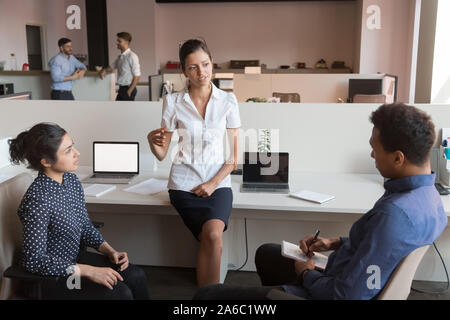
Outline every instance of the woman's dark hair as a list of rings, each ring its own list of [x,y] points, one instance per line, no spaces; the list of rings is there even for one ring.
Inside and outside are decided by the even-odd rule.
[[[29,131],[25,131],[21,133],[14,139],[8,140],[9,146],[9,151],[12,163],[17,164],[28,162],[28,168],[30,168],[38,171],[42,171],[46,168],[41,164],[41,159],[45,159],[49,162],[54,164],[57,160],[57,152],[61,144],[63,136],[67,133],[65,130],[56,124],[50,123],[39,123],[31,128]]]
[[[427,161],[431,149],[436,139],[435,127],[430,116],[415,107],[406,105],[402,103],[397,103],[393,104],[384,104],[371,114],[370,120],[379,131],[379,137],[384,150],[388,152],[401,151],[410,162],[416,165],[422,165]]]
[[[202,39],[191,39],[189,40],[188,40],[182,44],[179,50],[179,58],[181,66],[183,71],[185,70],[185,61],[188,55],[197,51],[202,50],[207,54],[212,61],[212,57],[208,47],[207,46],[206,41]]]

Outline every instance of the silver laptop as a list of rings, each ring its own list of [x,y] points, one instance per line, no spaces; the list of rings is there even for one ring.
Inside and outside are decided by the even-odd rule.
[[[133,178],[139,174],[139,142],[103,142],[95,141],[93,144],[93,166],[94,174],[81,182],[85,183],[108,184],[127,184],[131,182]]]
[[[246,152],[244,153],[243,174],[243,182],[241,186],[241,192],[262,192],[288,194],[289,192],[289,153],[268,153]]]

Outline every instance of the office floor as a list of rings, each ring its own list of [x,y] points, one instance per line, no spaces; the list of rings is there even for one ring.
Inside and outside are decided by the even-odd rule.
[[[142,267],[146,274],[149,284],[149,288],[152,298],[156,300],[190,300],[197,291],[195,269],[189,268],[150,267]],[[226,278],[225,283],[228,284],[255,286],[260,286],[260,281],[256,272],[234,271],[229,271]],[[420,293],[412,291],[408,300],[450,300],[450,293],[444,294],[430,294]],[[422,281],[413,281],[413,287],[421,290],[432,291],[439,291],[446,287],[446,283]]]

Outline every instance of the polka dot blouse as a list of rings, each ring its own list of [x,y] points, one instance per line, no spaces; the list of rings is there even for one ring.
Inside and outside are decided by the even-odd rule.
[[[81,245],[98,249],[104,240],[99,232],[92,224],[87,213],[82,185],[74,173],[64,173],[62,185],[40,172],[38,177],[33,182],[24,196],[18,210],[18,214],[23,226],[23,247],[22,264],[27,271],[42,275],[62,276],[72,272]]]

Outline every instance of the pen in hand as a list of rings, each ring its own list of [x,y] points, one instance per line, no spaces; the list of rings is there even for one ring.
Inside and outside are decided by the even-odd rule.
[[[320,231],[318,228],[315,232],[313,239],[310,246],[308,246],[308,250],[306,255],[309,256],[310,252],[309,247],[316,241],[317,241],[318,236],[320,232]]]

